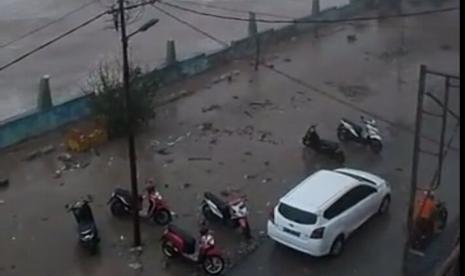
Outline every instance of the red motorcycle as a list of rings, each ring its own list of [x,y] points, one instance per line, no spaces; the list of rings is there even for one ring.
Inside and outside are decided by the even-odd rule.
[[[169,258],[174,258],[180,256],[191,261],[202,265],[204,271],[210,275],[218,275],[225,269],[225,262],[220,251],[217,248],[213,236],[208,233],[208,231],[201,231],[201,236],[199,245],[197,245],[196,239],[186,232],[176,226],[170,225],[165,231],[161,239],[162,241],[162,251],[165,256]]]
[[[172,216],[170,211],[166,203],[158,192],[148,193],[148,200],[150,205],[149,210],[147,216],[156,223],[160,225],[165,225],[169,224],[172,220]],[[110,209],[113,215],[119,217],[133,212],[133,202],[132,197],[130,192],[124,189],[116,188],[112,194],[107,204],[110,204]],[[142,210],[142,205],[144,198],[143,196],[139,196],[139,206],[136,207],[138,211]]]

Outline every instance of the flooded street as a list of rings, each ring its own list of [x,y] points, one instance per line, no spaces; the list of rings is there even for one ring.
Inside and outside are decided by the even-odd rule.
[[[237,61],[159,91],[164,95],[184,90],[196,91],[192,95],[159,107],[155,121],[137,137],[140,190],[146,177],[154,177],[158,188],[172,209],[178,214],[175,223],[196,234],[199,217],[199,206],[203,192],[208,191],[218,194],[226,190],[239,190],[249,197],[250,221],[254,236],[263,235],[269,211],[281,196],[314,171],[339,167],[334,162],[303,147],[300,141],[308,127],[317,122],[320,137],[336,141],[336,127],[342,117],[357,121],[363,113],[375,114],[383,137],[384,148],[380,155],[373,154],[369,149],[350,143],[342,145],[346,155],[346,166],[375,173],[388,180],[392,186],[392,203],[389,215],[372,219],[348,240],[344,254],[336,259],[310,257],[291,250],[264,238],[256,252],[230,269],[228,275],[262,275],[389,276],[400,275],[402,251],[406,233],[405,223],[409,188],[419,64],[424,64],[437,71],[459,75],[459,12],[445,14],[351,25],[338,25],[322,30],[318,40],[309,33],[279,44],[263,55],[267,62],[274,65],[273,69],[262,67],[256,72],[247,60]],[[60,130],[0,152],[0,169],[10,175],[10,187],[0,190],[0,217],[4,218],[0,229],[0,251],[0,274],[5,276],[30,275],[69,276],[100,275],[144,275],[181,276],[190,275],[197,270],[192,264],[172,260],[165,269],[160,248],[161,227],[142,222],[143,254],[140,259],[144,270],[137,272],[128,266],[133,261],[128,251],[132,240],[131,221],[112,217],[106,203],[115,186],[128,187],[129,173],[125,140],[116,140],[101,147],[98,156],[89,153],[76,157],[91,162],[86,168],[67,171],[59,178],[54,178],[59,150],[31,161],[21,161],[32,150],[51,144],[57,146],[64,141]],[[47,73],[52,73],[52,86],[59,87],[53,73],[61,72],[62,87],[67,87],[78,74],[85,75],[91,61],[118,48],[116,34],[96,24],[31,59],[0,73],[0,83],[18,81],[20,74],[28,76],[32,83],[21,82],[24,87],[34,86],[35,75],[39,76],[47,65]],[[75,222],[71,214],[65,211],[64,205],[86,194],[93,194],[92,206],[102,240],[100,255],[91,257],[78,246]],[[162,46],[171,35],[188,31],[164,26],[172,24],[160,16],[160,25],[134,41],[132,49],[135,59],[152,56],[144,62],[155,63],[165,52]],[[446,159],[443,184],[436,194],[447,200],[451,222],[459,215],[459,151],[451,150]],[[237,258],[241,240],[239,234],[228,228],[212,225],[219,246],[232,261]],[[201,36],[196,40],[186,35],[180,37],[179,52],[182,56],[195,48],[205,50]],[[423,136],[438,139],[439,125],[432,119],[425,120]],[[421,182],[430,181],[435,161],[426,159],[419,172]],[[451,108],[459,114],[459,90],[454,90],[450,97]],[[236,72],[231,81],[211,82],[226,72]],[[5,98],[14,102],[31,92],[26,90]],[[232,39],[246,31],[245,25],[228,32]],[[428,87],[440,87],[440,81],[431,78]],[[451,119],[446,134],[451,135],[455,121]],[[356,41],[349,43],[346,36],[356,34]],[[451,145],[461,148],[458,135]],[[283,8],[282,13],[305,14]],[[264,7],[257,1],[246,8]],[[94,6],[89,6],[87,13],[97,12]],[[402,26],[405,32],[403,40],[398,31]],[[3,107],[5,95],[1,94],[2,111],[7,110]],[[435,106],[428,102],[427,107],[434,111]],[[7,52],[22,51],[9,47]],[[427,148],[434,149],[437,145],[430,143]],[[70,72],[59,64],[70,66]],[[2,62],[9,59],[1,54]],[[208,24],[198,20],[197,25]],[[10,85],[21,89],[21,85]]]

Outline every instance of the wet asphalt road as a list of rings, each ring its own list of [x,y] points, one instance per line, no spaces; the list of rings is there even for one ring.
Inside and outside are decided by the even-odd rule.
[[[81,95],[91,71],[96,69],[101,62],[113,62],[120,59],[120,43],[118,35],[112,28],[113,24],[108,16],[91,24],[75,33],[0,73],[0,120],[4,119],[34,108],[37,100],[37,91],[40,77],[48,73],[51,77],[51,85],[54,104]],[[51,0],[5,0],[0,2],[0,64],[4,64],[60,34],[65,32],[101,12],[112,0],[67,0],[63,1]],[[164,61],[166,50],[166,41],[170,39],[176,40],[178,58],[219,49],[223,46],[165,15],[151,7],[145,7],[141,13],[131,15],[138,19],[128,27],[129,31],[136,29],[150,18],[159,18],[161,22],[143,34],[139,34],[131,39],[130,48],[131,59],[141,67],[150,69]],[[187,1],[172,0],[173,2],[187,7],[219,14],[248,17],[247,10],[254,10],[288,18],[294,18],[310,14],[312,4],[305,0],[273,1],[256,0],[252,1],[239,0]],[[225,21],[183,13],[168,7],[161,6],[167,11],[205,31],[227,42],[243,38],[247,33],[247,22]],[[42,30],[9,45],[6,44],[41,26],[45,25],[77,9],[74,13]],[[348,0],[323,0],[320,8],[324,8],[348,3]],[[209,8],[197,5],[203,3],[221,7],[226,9]],[[259,25],[260,30],[277,26],[276,24]],[[277,18],[261,14],[262,18]],[[238,12],[230,9],[243,11]]]
[[[294,42],[277,45],[267,56],[277,69],[303,80],[314,88],[304,87],[266,68],[254,72],[247,61],[239,61],[168,88],[160,93],[170,93],[185,89],[197,91],[194,95],[161,107],[154,123],[137,137],[140,181],[149,176],[156,177],[161,192],[179,217],[175,222],[193,232],[197,229],[197,209],[204,191],[218,192],[228,189],[238,189],[249,196],[250,220],[255,234],[265,230],[268,211],[278,198],[309,174],[320,168],[336,168],[337,164],[302,148],[300,140],[309,124],[318,123],[318,131],[322,137],[335,140],[338,120],[343,116],[357,121],[360,112],[320,94],[327,93],[345,102],[375,113],[402,126],[413,127],[418,71],[418,65],[423,62],[436,70],[458,74],[459,39],[458,14],[451,15],[406,20],[405,45],[408,53],[401,57],[391,54],[399,45],[399,21],[366,24],[362,26],[339,26],[326,30],[320,40],[314,40],[310,35],[299,37]],[[100,148],[100,156],[85,154],[80,157],[91,161],[86,169],[65,172],[59,180],[52,177],[57,166],[56,153],[28,162],[19,161],[25,154],[38,147],[62,142],[62,134],[57,132],[34,140],[2,153],[0,157],[0,169],[10,173],[11,187],[0,192],[0,198],[6,202],[0,206],[0,217],[4,218],[0,228],[0,248],[7,248],[0,252],[0,271],[2,275],[172,275],[188,275],[195,270],[189,263],[172,262],[163,270],[158,240],[162,229],[144,222],[142,227],[145,249],[141,259],[144,269],[136,273],[127,266],[131,261],[128,251],[131,237],[131,221],[112,218],[105,203],[114,187],[128,185],[128,176],[125,141],[115,141]],[[379,125],[384,137],[384,151],[379,157],[353,144],[344,145],[347,158],[346,166],[371,171],[389,180],[393,187],[393,199],[389,216],[373,219],[349,240],[344,255],[337,259],[316,259],[279,246],[268,240],[252,255],[233,269],[231,275],[400,275],[402,245],[405,235],[405,222],[413,135],[380,121]],[[64,211],[63,204],[89,192],[96,198],[93,207],[102,238],[101,255],[89,258],[77,245],[74,220]],[[459,154],[452,150],[447,158],[444,174],[444,184],[437,193],[447,201],[452,220],[459,212]],[[214,226],[219,245],[231,259],[238,253],[240,237],[229,229]],[[420,169],[420,179],[423,183],[430,179],[434,165],[433,160],[425,158]],[[232,70],[241,70],[231,83],[210,84],[212,79]],[[439,125],[429,118],[425,123],[425,135],[438,137]],[[458,112],[459,96],[458,91],[451,95],[452,108]],[[440,82],[432,78],[428,84],[439,93]],[[357,33],[357,42],[347,44],[346,35]],[[212,130],[202,131],[198,126],[203,123],[212,123]],[[188,157],[210,157],[211,161],[189,161]],[[160,155],[154,152],[165,147],[170,154]],[[204,113],[201,109],[213,105],[220,107]],[[170,148],[166,144],[182,136],[181,140]],[[424,143],[425,148],[434,149],[432,144]],[[452,145],[460,147],[458,137]],[[428,107],[435,111],[435,106],[428,102]],[[446,50],[440,49],[443,44],[449,45]],[[182,188],[186,182],[192,185],[188,188]],[[348,91],[347,86],[358,86]],[[453,124],[450,119],[449,134]]]

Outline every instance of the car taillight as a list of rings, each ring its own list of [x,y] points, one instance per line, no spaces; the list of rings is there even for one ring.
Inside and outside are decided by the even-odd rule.
[[[326,229],[323,227],[319,227],[321,228],[318,228],[314,230],[313,231],[310,237],[310,238],[315,239],[319,239],[323,238],[324,230]]]

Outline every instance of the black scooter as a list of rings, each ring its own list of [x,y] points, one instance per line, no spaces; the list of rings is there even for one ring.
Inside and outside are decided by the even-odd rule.
[[[98,249],[98,245],[100,241],[97,228],[94,219],[89,203],[92,201],[90,197],[87,199],[79,200],[70,205],[65,206],[68,212],[72,212],[76,220],[78,227],[79,242],[83,247],[87,249],[93,254],[97,253]]]
[[[325,154],[331,158],[338,161],[341,164],[345,162],[345,155],[337,142],[333,142],[328,140],[321,139],[316,131],[316,125],[312,125],[307,131],[302,141],[305,146],[312,149],[318,153]]]
[[[228,202],[226,202],[217,196],[209,192],[204,193],[204,198],[201,206],[202,212],[205,218],[210,221],[220,220],[227,225],[229,225],[234,228],[239,228],[243,234],[244,238],[248,240],[252,238],[249,224],[248,219],[248,212],[246,204],[246,197],[237,197],[233,198]]]

